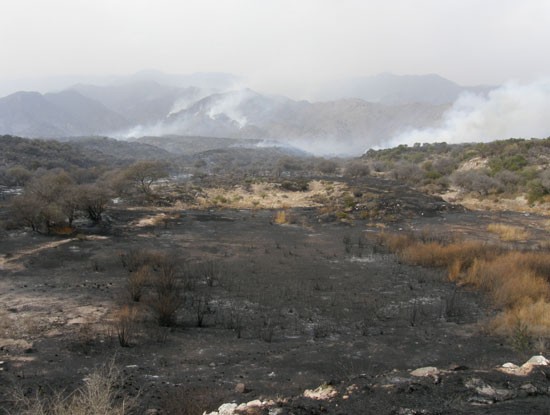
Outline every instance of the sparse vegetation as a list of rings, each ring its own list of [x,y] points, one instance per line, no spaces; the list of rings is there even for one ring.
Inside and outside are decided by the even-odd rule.
[[[455,197],[464,200],[473,195],[479,200],[493,195],[512,200],[520,196],[524,197],[530,205],[544,202],[550,193],[550,172],[543,166],[547,165],[550,145],[550,138],[528,140],[512,139],[480,144],[461,144],[449,145],[445,143],[427,143],[415,145],[411,147],[404,145],[384,150],[369,150],[364,158],[366,162],[383,175],[421,188],[432,193],[446,193],[451,186],[459,192]]]
[[[120,387],[122,379],[119,368],[115,366],[113,361],[88,374],[82,386],[72,392],[53,391],[48,395],[39,394],[27,396],[22,392],[15,392],[13,398],[19,414],[32,415],[84,415],[91,414],[122,415],[131,414],[136,405],[135,400],[121,393]]]
[[[510,251],[476,241],[464,241],[456,243],[443,244],[435,242],[423,242],[411,235],[390,235],[382,234],[382,242],[398,255],[403,261],[426,267],[447,267],[450,281],[472,286],[484,292],[490,297],[495,308],[502,311],[494,320],[493,325],[498,332],[512,336],[517,330],[517,320],[521,321],[522,332],[528,331],[534,335],[543,336],[550,336],[550,316],[548,312],[550,305],[550,281],[548,277],[550,268],[550,254],[546,252],[522,252]],[[513,229],[515,236],[518,229]]]
[[[7,225],[1,236],[6,251],[0,254],[0,270],[5,274],[0,314],[0,378],[22,386],[24,398],[17,402],[2,400],[6,383],[0,384],[0,398],[12,413],[78,413],[90,369],[117,352],[124,363],[125,381],[116,380],[109,404],[101,404],[103,413],[134,413],[124,403],[143,387],[138,413],[201,413],[216,409],[223,401],[247,402],[283,389],[281,399],[246,412],[270,412],[279,406],[285,410],[304,400],[302,390],[335,378],[334,389],[339,394],[311,412],[364,413],[366,401],[352,387],[368,391],[368,401],[394,412],[405,398],[416,404],[425,394],[396,392],[421,387],[444,403],[451,392],[469,409],[461,382],[437,382],[455,373],[444,371],[437,377],[409,382],[412,362],[425,362],[435,355],[442,365],[456,362],[457,356],[480,356],[460,363],[470,367],[459,372],[464,379],[480,375],[507,361],[545,350],[550,337],[550,246],[546,238],[550,223],[534,214],[465,213],[461,207],[410,188],[434,193],[448,192],[497,206],[502,199],[527,197],[532,188],[535,207],[542,210],[548,198],[547,175],[539,167],[548,141],[511,141],[493,145],[422,145],[380,151],[354,161],[284,155],[283,150],[262,151],[257,160],[253,149],[210,150],[152,163],[162,167],[161,175],[140,179],[126,173],[143,164],[130,155],[124,158],[104,158],[98,167],[74,164],[82,155],[75,147],[52,145],[59,151],[81,154],[60,169],[41,170],[18,157],[0,167],[0,179],[9,187],[0,199],[0,222]],[[527,380],[538,387],[544,384],[541,372]],[[43,142],[35,143],[41,152],[49,147]],[[100,138],[91,142],[98,149],[104,144]],[[52,392],[37,385],[52,384]]]
[[[498,235],[502,241],[516,241],[525,240],[529,237],[529,233],[524,229],[520,227],[498,223],[488,224],[487,230]]]

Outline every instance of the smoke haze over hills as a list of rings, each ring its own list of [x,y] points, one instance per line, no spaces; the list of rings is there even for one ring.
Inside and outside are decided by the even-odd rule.
[[[550,79],[544,79],[525,84],[510,82],[501,87],[489,92],[487,96],[482,96],[464,92],[443,116],[442,125],[436,128],[416,129],[394,137],[387,145],[410,144],[417,142],[427,142],[444,141],[449,143],[472,142],[484,142],[507,138],[544,138],[550,135]]]
[[[550,109],[550,85],[547,79],[529,83],[510,82],[500,87],[464,87],[436,75],[412,76],[399,76],[388,74],[352,80],[344,84],[332,84],[318,90],[318,94],[335,99],[317,102],[301,101],[278,95],[264,94],[239,86],[238,77],[224,74],[198,74],[191,76],[166,75],[159,72],[142,72],[125,78],[121,77],[106,85],[77,84],[68,89],[53,93],[19,92],[0,99],[0,133],[36,137],[63,137],[89,135],[105,135],[122,139],[133,139],[143,136],[179,135],[261,140],[289,145],[317,155],[358,155],[370,148],[378,148],[407,143],[443,141],[452,142],[483,141],[513,137],[547,137],[550,133],[550,122],[546,115]]]
[[[229,2],[210,0],[164,1],[156,4],[147,0],[94,1],[78,0],[23,0],[5,3],[0,17],[0,133],[40,137],[64,137],[78,135],[111,135],[119,138],[168,134],[277,140],[320,154],[358,154],[369,148],[422,141],[465,141],[549,135],[547,115],[550,56],[546,51],[550,32],[550,2],[543,0],[467,0],[459,1],[419,0],[266,1],[236,0]]]

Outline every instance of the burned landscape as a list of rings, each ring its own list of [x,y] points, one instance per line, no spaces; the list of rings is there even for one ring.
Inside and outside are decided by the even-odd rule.
[[[545,170],[533,170],[548,152],[548,141],[508,141],[495,144],[500,151],[484,149],[490,167],[496,153],[517,178],[514,188],[497,186],[498,177],[480,168],[471,182],[484,188],[467,188],[454,171],[468,163],[457,156],[462,150],[475,160],[472,148],[423,147],[430,161],[413,181],[404,161],[390,159],[397,153],[408,155],[421,150],[410,148],[350,160],[317,158],[289,153],[283,148],[203,148],[193,156],[166,155],[161,148],[142,143],[119,143],[105,139],[58,142],[4,137],[1,255],[1,407],[8,413],[76,413],[95,384],[111,413],[164,414],[240,413],[244,414],[387,413],[399,414],[548,413],[550,370],[546,358],[550,351],[548,209]],[[510,148],[534,148],[514,171],[501,150]],[[494,210],[470,210],[459,204],[460,200],[492,199]],[[47,197],[48,188],[56,197],[29,213],[21,202]],[[524,210],[497,210],[525,190]],[[436,177],[434,166],[443,166],[442,157],[457,165]],[[437,196],[453,186],[452,202]],[[540,191],[526,202],[537,179]],[[26,146],[26,152],[8,151],[13,146]],[[91,153],[101,163],[87,165]],[[508,280],[506,268],[517,274]],[[178,139],[187,146],[194,139]]]

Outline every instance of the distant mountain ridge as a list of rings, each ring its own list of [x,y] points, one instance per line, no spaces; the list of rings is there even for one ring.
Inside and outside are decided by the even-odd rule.
[[[77,84],[66,90],[54,93],[19,92],[0,99],[0,133],[31,137],[60,137],[100,135],[122,138],[149,136],[177,135],[219,137],[242,139],[275,140],[318,154],[349,154],[361,152],[411,128],[436,127],[446,109],[460,93],[469,90],[436,75],[414,76],[398,76],[389,74],[349,81],[323,89],[322,94],[340,94],[342,98],[318,102],[300,101],[281,96],[262,94],[246,88],[227,90],[219,87],[235,84],[239,79],[226,74],[181,76],[144,72],[108,85]],[[190,82],[196,82],[201,86],[191,86]],[[481,87],[477,92],[486,93]]]
[[[446,104],[454,102],[463,92],[470,92],[478,94],[486,94],[496,86],[484,86],[464,87],[457,84],[436,74],[416,75],[396,75],[389,73],[383,73],[374,76],[353,78],[328,83],[322,88],[318,98],[324,100],[336,100],[346,98],[360,98],[366,101],[389,104],[423,103],[436,104]]]
[[[19,92],[0,99],[0,134],[8,134],[32,137],[59,137],[86,134],[99,134],[107,130],[114,130],[126,128],[130,125],[127,120],[119,114],[111,111],[98,102],[73,91],[64,91],[59,93],[48,93],[43,95],[36,92]]]

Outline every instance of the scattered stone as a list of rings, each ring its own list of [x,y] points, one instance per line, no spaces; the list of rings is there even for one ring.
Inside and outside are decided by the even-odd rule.
[[[272,408],[268,410],[268,415],[283,415],[284,411],[283,408]]]
[[[504,373],[510,374],[518,376],[526,376],[530,374],[534,367],[539,366],[546,366],[550,364],[550,361],[540,354],[539,356],[534,356],[532,357],[520,367],[512,363],[506,363],[501,366],[498,370]]]
[[[430,413],[426,410],[419,410],[408,408],[398,408],[400,409],[396,412],[397,414],[398,415],[426,415]]]
[[[449,366],[449,370],[452,371],[461,371],[468,370],[468,367],[463,365],[456,364],[452,364]]]
[[[264,405],[263,402],[257,399],[251,401],[246,404],[247,407],[262,407]]]
[[[245,384],[243,383],[238,383],[235,387],[235,392],[238,393],[246,393],[248,391]]]
[[[470,397],[468,400],[468,402],[474,405],[491,405],[495,403],[493,399],[491,399],[479,396],[473,396],[475,397]]]
[[[538,394],[538,390],[534,385],[530,383],[526,383],[526,384],[521,385],[520,390],[528,395],[534,395]]]
[[[156,415],[160,414],[160,411],[158,409],[152,408],[150,409],[148,409],[145,413],[145,415]]]
[[[238,406],[237,404],[233,403],[226,403],[221,405],[218,409],[217,413],[220,415],[234,415],[235,411]]]
[[[550,360],[546,359],[544,356],[540,355],[536,356],[534,356],[529,359],[523,366],[529,365],[536,366],[546,366],[550,364]]]
[[[418,377],[434,377],[440,374],[440,370],[435,367],[423,367],[412,371],[410,374],[413,376]]]
[[[494,402],[507,400],[512,399],[515,395],[513,391],[506,389],[500,388],[496,388],[488,384],[479,378],[472,378],[465,382],[465,386],[469,389],[473,389],[475,392],[483,397],[491,399]]]
[[[305,390],[303,396],[307,398],[318,400],[327,400],[337,396],[338,392],[330,385],[320,385],[316,390]]]

